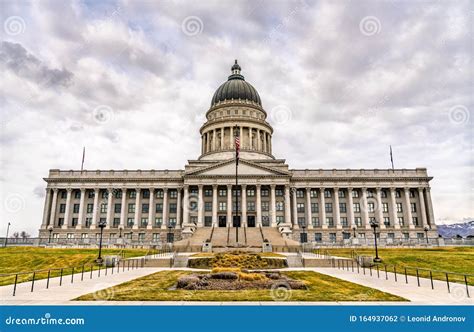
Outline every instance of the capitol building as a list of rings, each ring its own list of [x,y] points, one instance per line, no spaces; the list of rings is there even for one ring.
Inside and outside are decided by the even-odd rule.
[[[57,242],[97,243],[102,227],[104,243],[142,243],[147,244],[171,242],[199,246],[206,242],[216,247],[230,247],[261,246],[264,241],[275,245],[294,245],[300,242],[311,242],[317,245],[368,244],[374,237],[374,224],[381,245],[421,243],[438,237],[436,229],[429,183],[431,179],[425,168],[407,169],[291,169],[285,160],[273,155],[272,147],[273,128],[269,122],[259,92],[242,76],[240,65],[235,61],[229,77],[215,92],[206,115],[206,122],[200,127],[201,155],[178,170],[67,170],[51,169],[46,179],[46,192],[40,237]],[[236,186],[236,135],[240,142],[237,182]]]

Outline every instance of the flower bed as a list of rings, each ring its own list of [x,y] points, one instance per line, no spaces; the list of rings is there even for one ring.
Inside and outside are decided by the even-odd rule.
[[[201,257],[203,256],[189,257],[188,266],[192,268],[204,268],[227,267],[232,267],[248,269],[258,269],[281,268],[287,267],[287,262],[285,257],[265,257],[258,253],[246,253],[236,251],[238,252],[219,253],[211,256]]]

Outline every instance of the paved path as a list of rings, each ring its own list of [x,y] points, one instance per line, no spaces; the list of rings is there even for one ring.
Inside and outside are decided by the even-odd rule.
[[[360,269],[360,273],[335,268],[309,268],[305,269],[292,269],[295,270],[310,270],[369,287],[400,296],[409,300],[414,304],[438,304],[453,305],[474,304],[474,287],[469,285],[469,293],[471,297],[467,297],[466,288],[465,284],[450,283],[450,293],[448,292],[446,282],[437,280],[433,280],[434,289],[432,289],[430,279],[420,278],[420,288],[417,284],[417,278],[414,276],[408,276],[408,283],[406,283],[405,276],[397,274],[397,282],[395,282],[395,277],[394,273],[387,272],[388,281],[384,272],[380,270],[380,279],[378,276],[376,270],[372,270],[372,277],[368,268],[364,276],[362,269]]]

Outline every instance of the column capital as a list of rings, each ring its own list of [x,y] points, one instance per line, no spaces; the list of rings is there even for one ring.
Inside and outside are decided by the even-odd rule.
[[[410,188],[411,187],[404,187],[403,190],[404,188],[404,192],[409,192]]]
[[[324,193],[325,189],[324,187],[320,187],[319,190],[321,193]]]
[[[109,194],[113,193],[115,189],[110,187],[111,188],[107,188],[107,190]]]
[[[97,193],[100,191],[100,188],[94,188],[94,192]]]
[[[382,188],[383,187],[377,187],[375,188],[377,192],[381,192]]]
[[[202,189],[204,185],[203,184],[199,184],[197,185],[199,190],[203,190]]]
[[[135,188],[136,192],[141,192],[141,188]]]
[[[333,187],[334,192],[339,191],[339,187]]]
[[[85,188],[79,188],[80,192],[83,193],[88,189]]]
[[[219,188],[218,187],[218,184],[212,184],[212,188],[215,189]]]
[[[277,184],[270,184],[270,187],[273,191],[275,189],[276,185]]]
[[[168,192],[168,189],[170,188],[164,187],[163,189],[162,187],[163,193]]]
[[[247,186],[247,184],[241,184],[242,189],[243,188],[246,188]]]
[[[417,188],[418,192],[424,192],[422,191],[426,188],[420,187]]]
[[[397,188],[392,186],[388,189],[390,189],[390,192],[395,192]]]
[[[66,191],[69,193],[71,193],[73,189],[71,188],[66,188]]]
[[[227,184],[227,189],[229,189],[229,191],[232,187],[232,185],[231,184]]]
[[[256,184],[256,188],[259,189],[261,189],[261,184]]]

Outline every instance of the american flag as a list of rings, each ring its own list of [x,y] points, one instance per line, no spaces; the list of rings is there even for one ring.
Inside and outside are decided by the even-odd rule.
[[[235,137],[235,144],[236,154],[236,158],[237,164],[239,159],[240,145],[240,138],[237,134]]]

